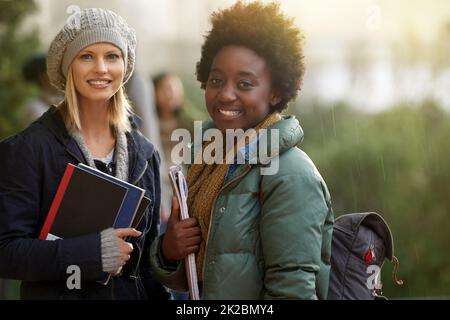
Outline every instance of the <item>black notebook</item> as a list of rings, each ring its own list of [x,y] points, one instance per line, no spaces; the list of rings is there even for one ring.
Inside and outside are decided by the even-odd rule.
[[[42,240],[54,240],[60,238],[68,238],[101,231],[111,227],[136,227],[151,200],[143,196],[144,190],[123,181],[113,181],[118,180],[94,169],[87,170],[83,167],[68,164],[53,201],[39,237]]]

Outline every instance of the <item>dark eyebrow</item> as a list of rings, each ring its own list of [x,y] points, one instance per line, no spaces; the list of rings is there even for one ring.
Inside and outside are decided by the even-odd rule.
[[[256,77],[256,74],[250,71],[240,71],[239,74],[240,75],[248,76],[252,77]]]
[[[238,74],[244,76],[256,77],[257,76],[254,72],[248,71],[239,71]],[[216,72],[220,73],[224,73],[223,72],[220,68],[212,68],[210,71],[210,73]]]
[[[223,73],[221,69],[217,68],[212,68],[210,71],[210,73],[214,72]]]

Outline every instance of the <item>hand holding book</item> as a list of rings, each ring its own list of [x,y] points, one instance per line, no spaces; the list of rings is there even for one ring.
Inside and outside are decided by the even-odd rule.
[[[199,295],[196,266],[195,263],[195,252],[198,251],[201,240],[201,232],[196,219],[189,216],[187,205],[187,186],[183,175],[179,166],[172,166],[169,171],[169,176],[172,184],[174,195],[172,202],[172,208],[171,215],[169,219],[167,229],[162,241],[162,254],[167,261],[171,261],[185,259],[186,272],[189,288],[190,296],[192,300],[199,300]]]
[[[120,253],[121,255],[120,260],[121,258],[121,267],[123,267],[127,262],[130,258],[130,256],[134,248],[133,247],[130,243],[126,241],[126,238],[131,237],[138,237],[143,233],[140,231],[136,230],[133,228],[121,228],[115,230],[115,234],[118,240]],[[116,273],[120,272],[119,268]]]
[[[180,207],[175,195],[172,199],[172,208],[165,234],[163,238],[162,246],[164,258],[168,263],[184,259],[187,254],[197,252],[199,243],[201,242],[200,231],[196,218],[189,218],[182,221],[180,217]]]

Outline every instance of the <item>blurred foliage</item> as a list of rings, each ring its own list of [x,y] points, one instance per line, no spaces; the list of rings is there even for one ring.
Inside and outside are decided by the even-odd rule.
[[[22,78],[22,68],[23,64],[30,55],[37,51],[39,43],[37,32],[25,33],[21,32],[20,27],[25,17],[36,10],[36,6],[33,0],[17,0],[13,1],[5,0],[0,0],[0,51],[2,54],[0,60],[0,140],[22,129],[24,124],[23,109],[24,104],[32,92],[32,87]]]
[[[185,95],[184,108],[186,109],[186,113],[189,115],[190,119],[199,120],[205,120],[209,119],[209,116],[205,106],[204,99],[204,90],[200,88],[200,84],[198,81],[194,81],[191,78],[183,77],[183,83],[185,91]]]
[[[447,67],[450,67],[450,20],[448,22],[441,26],[439,33],[436,37],[434,46],[433,50],[434,56],[432,60],[433,64],[432,65],[435,72],[438,70],[442,70]]]
[[[36,10],[36,6],[33,0],[0,0],[0,50],[1,54],[0,63],[0,140],[19,131],[24,126],[23,107],[25,102],[32,92],[32,88],[22,79],[22,66],[24,62],[37,48],[39,44],[37,32],[28,33],[24,33],[20,31],[21,24],[26,16]],[[10,280],[6,281],[0,279],[0,299],[17,299],[19,295],[19,282]]]
[[[450,135],[450,116],[432,101],[427,101],[418,106],[399,105],[381,113],[369,114],[356,111],[344,103],[338,103],[331,108],[315,103],[309,106],[293,106],[290,111],[298,115],[305,133],[305,139],[302,147],[311,157],[326,181],[331,193],[336,216],[352,212],[375,211],[383,215],[391,227],[394,236],[395,254],[400,260],[399,276],[406,283],[401,287],[396,287],[391,279],[392,264],[388,263],[384,265],[382,277],[385,295],[391,298],[400,297],[437,297],[450,295],[450,258],[447,253],[450,240],[450,219],[446,216],[450,211],[450,150],[447,145]]]

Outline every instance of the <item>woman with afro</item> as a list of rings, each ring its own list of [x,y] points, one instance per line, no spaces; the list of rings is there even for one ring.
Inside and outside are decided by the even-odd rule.
[[[205,103],[212,122],[204,125],[203,130],[214,128],[220,130],[224,137],[238,129],[255,132],[235,141],[234,147],[225,150],[225,161],[216,163],[194,162],[187,174],[189,219],[181,221],[173,212],[166,231],[152,247],[151,259],[155,275],[167,286],[180,290],[187,288],[183,259],[189,254],[195,252],[199,287],[202,299],[326,299],[329,279],[331,242],[333,219],[330,196],[325,183],[310,158],[296,146],[303,140],[303,132],[297,119],[293,116],[282,114],[299,92],[304,72],[302,35],[291,19],[282,14],[277,3],[266,4],[237,2],[233,7],[211,14],[212,28],[206,36],[197,68],[197,78],[205,92]],[[271,137],[265,153],[255,149],[260,147],[265,134]],[[276,170],[268,170],[268,159],[271,165],[277,162]],[[208,141],[203,144],[203,151],[212,142]],[[246,161],[237,162],[240,157]]]

